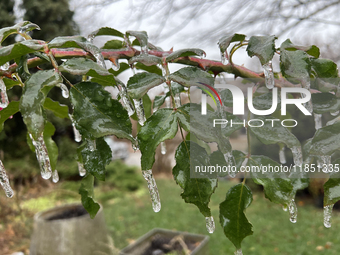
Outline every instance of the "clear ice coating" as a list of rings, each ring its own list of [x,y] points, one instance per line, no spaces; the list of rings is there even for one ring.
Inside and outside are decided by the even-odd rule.
[[[52,180],[55,184],[56,183],[59,181],[59,177],[58,172],[57,170],[54,170],[52,176]]]
[[[0,103],[0,107],[2,108],[6,108],[8,106],[9,102],[6,90],[6,86],[3,80],[3,79],[0,78],[0,96],[1,98]]]
[[[333,116],[337,116],[339,113],[339,109],[338,111],[332,112],[329,113]]]
[[[334,204],[332,204],[330,205],[324,206],[324,225],[326,228],[330,228],[331,226],[331,219],[332,211]]]
[[[269,62],[263,65],[262,66],[264,71],[265,81],[266,87],[269,89],[273,89],[275,85],[275,80],[272,65],[272,61],[269,61]]]
[[[87,139],[86,138],[87,144],[87,145],[90,151],[92,152],[96,150],[96,141],[95,140]]]
[[[119,91],[119,94],[121,98],[123,103],[123,107],[127,110],[129,116],[133,115],[135,111],[133,106],[130,100],[129,99],[127,89],[124,83],[123,83],[118,80],[117,82],[117,86]]]
[[[62,96],[65,98],[69,98],[69,91],[66,85],[62,83],[59,83],[58,86],[58,88],[59,86],[62,92]]]
[[[118,71],[120,68],[120,64],[117,58],[110,58],[112,64],[112,68],[114,71]]]
[[[83,163],[77,162],[78,166],[79,175],[81,176],[85,176],[86,174],[86,169],[84,167]]]
[[[339,116],[335,118],[334,119],[327,122],[326,125],[327,126],[332,125],[339,121],[340,121],[340,116]]]
[[[292,223],[296,223],[297,219],[297,208],[295,202],[294,198],[293,200],[292,198],[288,205],[288,207],[290,215],[290,220]]]
[[[284,212],[288,211],[288,206],[287,205],[283,205],[282,207],[283,211],[286,211]]]
[[[231,166],[235,165],[234,158],[231,152],[228,152],[224,154],[224,158],[227,163],[227,165]],[[228,173],[229,177],[234,178],[236,177],[236,173],[232,171],[229,171]]]
[[[222,53],[221,51],[221,61],[223,65],[224,65],[228,64],[227,57],[227,51],[226,51]]]
[[[9,69],[10,65],[9,61],[8,63],[7,61],[6,63],[0,66],[0,69],[4,70],[2,71],[7,71]]]
[[[281,164],[285,164],[286,162],[285,152],[285,148],[284,145],[281,149],[280,147],[279,155],[279,159]]]
[[[242,163],[242,167],[246,167],[248,163],[248,157],[246,157]]]
[[[322,128],[322,114],[318,114],[314,113],[313,116],[314,114],[315,128],[317,130],[321,128]]]
[[[1,160],[0,161],[0,184],[4,190],[7,197],[11,198],[12,196],[13,198],[14,193],[10,185],[8,177],[6,173],[6,171]]]
[[[49,179],[52,175],[52,169],[50,164],[50,160],[48,155],[48,151],[43,138],[43,134],[42,134],[35,140],[32,135],[33,134],[29,134],[30,137],[35,148],[35,151],[38,162],[40,166],[41,174],[42,178],[45,179]]]
[[[181,102],[180,93],[179,93],[175,95],[174,98],[175,104],[177,108],[181,106]]]
[[[152,204],[152,205],[154,212],[159,212],[161,208],[160,198],[159,195],[157,186],[154,178],[152,174],[152,170],[144,170],[146,171],[142,171],[143,176],[147,182],[148,188],[150,193]]]
[[[133,99],[135,106],[136,112],[138,119],[139,124],[142,126],[143,126],[146,120],[145,115],[142,99],[136,100],[137,99]]]
[[[73,118],[71,114],[69,114],[69,117],[72,123],[73,130],[74,134],[74,138],[76,142],[80,142],[82,139],[82,137],[78,129],[76,128],[74,119]]]
[[[242,251],[243,250],[239,249],[235,251],[234,254],[237,255],[243,255]]]
[[[84,49],[89,52],[95,57],[96,61],[99,65],[105,69],[106,69],[106,66],[103,55],[101,53],[100,49],[96,46],[90,43],[85,43],[84,45]]]
[[[292,152],[293,156],[293,160],[295,165],[301,167],[303,162],[303,158],[302,153],[301,146],[295,146],[291,148],[290,148]]]
[[[215,223],[213,217],[214,216],[209,216],[211,217],[205,217],[206,222],[206,226],[207,230],[209,233],[213,233],[215,230]]]
[[[161,154],[164,155],[167,153],[166,145],[165,142],[161,142]]]

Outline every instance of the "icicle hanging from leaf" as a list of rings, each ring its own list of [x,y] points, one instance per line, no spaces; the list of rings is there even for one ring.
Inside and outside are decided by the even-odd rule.
[[[285,146],[283,146],[280,148],[279,155],[279,159],[281,164],[285,164],[286,163],[285,150]]]
[[[36,141],[30,133],[29,135],[35,148],[35,151],[38,162],[40,166],[41,174],[42,178],[47,179],[49,179],[52,175],[52,170],[50,162],[50,159],[48,155],[48,151],[43,138],[43,134],[41,134]]]
[[[160,197],[158,191],[157,185],[154,178],[152,174],[152,170],[145,170],[143,171],[142,172],[143,176],[147,182],[148,188],[150,193],[152,204],[152,205],[154,212],[159,212],[161,208]]]
[[[231,152],[228,152],[223,155],[225,160],[226,161],[228,166],[234,166],[235,164],[234,158]],[[228,173],[229,177],[234,178],[236,177],[236,173],[232,171],[229,171]]]
[[[288,205],[288,207],[290,215],[290,220],[292,223],[296,223],[297,219],[297,208],[295,202],[294,198],[293,200],[292,198]]]
[[[1,160],[0,161],[0,184],[4,190],[7,197],[11,198],[12,196],[13,198],[14,193],[10,185],[8,177],[6,173],[6,171]]]
[[[52,180],[55,184],[56,183],[59,181],[59,175],[57,170],[54,170],[52,176]]]
[[[272,61],[269,61],[269,62],[263,65],[262,65],[264,72],[265,80],[265,84],[268,89],[273,89],[275,85],[275,81],[274,76],[272,65]]]
[[[293,156],[293,160],[295,165],[301,167],[303,162],[303,160],[301,146],[295,146],[291,148],[290,148],[292,152]]]
[[[207,230],[209,233],[213,233],[215,230],[215,224],[213,216],[209,216],[211,217],[205,217],[206,222],[206,226]]]
[[[80,142],[82,139],[82,137],[79,131],[76,127],[75,120],[74,120],[72,115],[70,114],[69,113],[69,117],[71,121],[73,129],[74,135],[74,139],[76,142]]]
[[[9,102],[6,90],[6,86],[2,78],[0,78],[0,107],[2,108],[6,108],[8,106]]]
[[[126,87],[124,83],[117,79],[116,80],[117,85],[119,92],[119,94],[123,102],[123,106],[127,111],[129,116],[133,115],[135,111],[133,106],[128,96],[127,88]]]
[[[145,115],[142,99],[136,100],[137,99],[133,99],[135,106],[136,112],[138,119],[139,124],[142,126],[143,126],[146,120]]]
[[[57,86],[61,89],[62,93],[62,96],[65,98],[69,98],[69,91],[66,85],[62,83],[59,83]]]
[[[83,163],[77,162],[78,166],[79,175],[81,176],[85,176],[86,174],[86,169],[84,167]]]
[[[331,221],[332,211],[334,204],[332,204],[330,205],[324,206],[324,225],[326,228],[330,228],[331,226]]]

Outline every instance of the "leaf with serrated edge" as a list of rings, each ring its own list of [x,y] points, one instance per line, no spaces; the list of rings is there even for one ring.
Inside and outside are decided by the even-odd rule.
[[[165,82],[165,78],[156,74],[152,73],[142,72],[143,73],[138,73],[131,77],[130,78],[127,83],[128,92],[130,97],[134,99],[140,99],[143,95],[147,93],[148,90]]]
[[[109,27],[103,27],[93,32],[89,35],[89,37],[104,36],[115,36],[119,37],[124,38],[124,34],[117,30]]]
[[[192,56],[205,56],[206,54],[203,50],[194,48],[190,48],[192,49],[183,49],[176,51],[172,53],[166,57],[166,62],[169,62],[173,60],[181,57]]]
[[[224,53],[232,42],[241,42],[245,40],[246,36],[242,34],[236,34],[237,33],[230,35],[230,34],[223,37],[219,39],[218,46],[219,44],[220,50],[223,54]]]
[[[262,65],[266,64],[267,63],[273,58],[275,51],[275,40],[278,39],[274,36],[254,36],[250,37],[248,45],[246,50],[248,54],[250,57],[257,56],[259,59]]]
[[[91,218],[93,219],[99,210],[100,208],[99,204],[94,200],[93,185],[94,187],[94,177],[91,175],[87,175],[82,179],[80,188],[79,189],[79,194],[81,195],[81,199],[83,207],[85,208],[90,215]]]
[[[169,75],[169,79],[182,85],[187,87],[194,86],[199,86],[198,83],[199,82],[205,83],[211,86],[215,85],[214,84],[214,78],[209,73],[202,70],[196,67],[185,67]]]
[[[172,171],[173,171],[173,175],[177,183],[183,190],[181,195],[185,202],[195,204],[203,215],[206,217],[211,217],[211,211],[208,205],[210,201],[211,196],[214,192],[217,186],[217,179],[201,178],[190,178],[190,165],[196,165],[200,164],[209,165],[209,157],[204,148],[193,142],[187,141],[181,143],[178,147],[175,154],[176,164]],[[194,150],[197,154],[194,159],[201,162],[192,162],[193,159],[190,158],[190,152]]]
[[[84,138],[92,139],[110,135],[114,135],[120,138],[126,138],[134,142],[133,138],[131,135],[132,129],[131,122],[126,111],[121,104],[117,100],[111,99],[109,92],[105,91],[102,86],[96,83],[88,82],[81,82],[71,88],[70,93],[71,102],[74,107],[73,115],[78,129]]]
[[[230,189],[226,195],[225,201],[221,203],[219,208],[220,216],[220,223],[223,229],[226,236],[234,245],[237,249],[241,249],[241,243],[244,238],[248,236],[253,234],[252,228],[252,224],[249,222],[244,213],[245,209],[248,208],[252,201],[252,195],[251,191],[245,184],[241,183],[234,186]]]

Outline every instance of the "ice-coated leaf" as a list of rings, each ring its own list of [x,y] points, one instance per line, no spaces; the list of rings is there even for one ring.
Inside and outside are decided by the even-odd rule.
[[[236,34],[229,34],[220,38],[218,44],[220,48],[221,53],[224,53],[232,42],[241,42],[245,40],[246,36],[244,34],[240,34],[234,33]]]
[[[70,73],[74,75],[85,75],[93,77],[93,80],[98,83],[104,86],[112,86],[116,84],[114,77],[114,75],[104,68],[99,65],[95,62],[89,59],[83,58],[71,58],[73,59],[69,59],[62,64],[59,68],[60,71]]]
[[[159,75],[162,76],[162,70],[157,66],[156,65],[152,66],[148,66],[141,63],[136,63],[135,66],[135,68],[139,70],[143,70],[148,72],[150,73],[154,73]]]
[[[340,126],[340,122],[335,123],[335,124],[323,127],[317,130],[312,140],[311,144],[310,155],[330,155],[335,151],[340,149],[340,132],[339,134]]]
[[[305,79],[310,76],[309,75],[311,70],[311,65],[310,60],[306,52],[300,50],[292,51],[282,50],[280,54],[280,66],[283,76],[288,79],[294,82],[298,82],[300,80]]]
[[[269,173],[269,168],[267,173],[255,173],[257,172],[252,173],[252,177],[255,183],[262,185],[264,188],[265,196],[272,202],[284,205],[287,205],[292,198],[293,186],[290,179],[282,172],[273,173]],[[280,168],[280,164],[265,156],[256,156],[252,155],[248,161],[249,167],[259,167],[261,166],[270,167],[268,166]]]
[[[169,75],[169,79],[182,85],[187,87],[194,86],[198,86],[198,82],[206,83],[207,84],[211,86],[215,85],[214,84],[214,79],[211,74],[208,73],[199,68],[195,67],[185,67]]]
[[[280,47],[280,50],[286,50],[290,51],[301,50],[305,52],[309,55],[316,58],[319,58],[320,54],[320,51],[318,47],[314,45],[308,46],[298,46],[293,44],[290,40],[291,39],[288,39],[282,43]]]
[[[91,174],[101,181],[105,181],[105,172],[106,174],[105,166],[109,164],[111,162],[112,158],[112,152],[110,148],[103,138],[99,138],[95,140],[96,148],[94,149],[90,146],[89,142],[86,142],[79,147],[78,150],[78,154],[80,153],[81,155],[83,164],[87,172]]]
[[[134,99],[140,99],[148,90],[165,82],[165,78],[156,74],[152,73],[142,72],[143,73],[138,73],[131,77],[130,78],[127,83],[128,92],[130,97]]]
[[[253,98],[253,105],[255,109],[260,110],[266,110],[271,108],[272,106],[273,98],[273,94],[270,90],[270,92],[263,94],[259,96]],[[279,97],[278,96],[277,101],[278,107],[277,105],[276,110],[279,106],[280,107],[281,98]]]
[[[160,96],[155,96],[155,98],[153,102],[153,106],[154,110],[156,107],[156,109],[163,105],[164,102],[167,96],[168,95],[164,95]]]
[[[242,240],[246,237],[253,234],[252,225],[246,217],[244,212],[246,208],[248,208],[252,201],[252,194],[250,190],[245,184],[241,183],[234,186],[227,192],[225,201],[221,203],[219,208],[220,222],[226,236],[234,245],[238,249],[240,249]]]
[[[212,166],[218,165],[221,166],[225,165],[226,163],[223,153],[221,151],[217,150],[210,154],[210,162]],[[237,150],[233,150],[232,153],[235,159],[235,160],[237,171],[239,171],[241,166],[245,159],[245,153],[242,152]],[[227,175],[229,173],[225,172],[221,172],[223,173],[218,173],[219,178],[220,177],[223,177]]]
[[[256,116],[256,119],[261,119],[264,123],[265,124],[261,127],[249,127],[252,132],[262,143],[267,144],[273,144],[278,143],[280,142],[285,144],[290,148],[294,147],[295,146],[300,146],[300,142],[299,141],[287,128],[282,126],[279,119],[277,119],[274,122],[275,118],[267,116],[265,118],[261,116]]]
[[[119,75],[121,73],[131,68],[130,67],[127,63],[120,63],[120,67],[118,71],[114,71],[112,68],[108,70],[109,72],[115,76]]]
[[[146,93],[142,98],[144,110],[145,118],[148,119],[152,114],[152,102],[150,98]]]
[[[249,42],[247,48],[247,52],[250,57],[257,56],[259,59],[262,65],[263,65],[269,62],[273,58],[275,51],[275,40],[278,39],[274,36],[254,36],[250,37]]]
[[[177,184],[184,190],[181,195],[185,202],[195,204],[203,215],[206,217],[211,217],[211,211],[209,207],[209,204],[211,196],[214,192],[217,186],[217,179],[203,178],[190,178],[190,164],[203,165],[209,165],[209,157],[207,153],[204,148],[193,142],[187,141],[181,143],[178,147],[175,154],[176,164],[172,171]],[[196,154],[193,160],[190,156],[190,152],[195,152]],[[191,161],[195,160],[195,162]]]
[[[312,94],[313,112],[319,114],[320,114],[328,112],[335,112],[340,109],[340,99],[339,99],[334,95],[330,93],[316,93]]]
[[[81,82],[71,88],[70,93],[71,103],[73,104],[74,108],[73,116],[76,123],[76,127],[84,138],[92,139],[110,135],[114,135],[120,138],[126,138],[132,141],[131,133],[132,129],[130,120],[127,112],[117,100],[112,99],[110,93],[104,90],[102,86],[96,83],[88,82]]]
[[[20,42],[11,45],[0,48],[0,65],[2,65],[9,61],[14,59],[19,58],[24,55],[36,52],[44,49],[44,44],[43,46],[42,41],[36,40],[28,40]]]
[[[226,118],[224,119],[228,120],[228,124],[224,127],[222,129],[222,133],[225,137],[229,137],[231,134],[237,130],[241,129],[244,126],[242,125],[233,124],[231,127],[230,122],[232,121],[234,123],[242,123],[242,120],[238,117],[228,112],[225,112],[224,114]]]
[[[142,54],[133,57],[128,60],[129,64],[133,64],[133,63],[137,62],[141,63],[146,66],[151,66],[155,65],[160,64],[162,63],[162,59],[159,57],[152,55]]]
[[[44,108],[53,112],[55,116],[59,117],[60,118],[69,118],[68,113],[69,110],[67,105],[63,105],[56,101],[53,101],[51,98],[47,97],[43,105]]]
[[[91,175],[87,175],[82,179],[80,188],[79,189],[79,194],[81,195],[81,199],[83,207],[85,208],[90,215],[91,218],[93,219],[99,210],[100,208],[99,204],[94,200],[94,190],[93,192],[94,186],[94,177]]]
[[[17,101],[11,101],[8,106],[0,111],[0,133],[3,130],[4,122],[9,118],[19,111],[19,102]]]
[[[124,34],[117,30],[109,27],[103,27],[93,32],[89,35],[89,37],[104,36],[115,36],[119,37],[124,38]]]
[[[141,160],[141,164],[142,170],[147,170],[151,169],[155,160],[155,152],[157,147],[161,142],[166,140],[171,139],[176,135],[178,128],[178,118],[184,118],[180,116],[183,114],[179,111],[176,111],[172,109],[167,108],[163,108],[155,112],[145,123],[141,128],[138,134],[138,142],[140,150],[142,154]]]
[[[338,173],[334,173],[332,174],[331,174],[329,179],[328,180],[324,185],[324,206],[330,205],[334,204],[340,200],[340,174]],[[335,165],[340,163],[340,161],[339,159],[332,163]]]
[[[123,41],[117,40],[109,40],[111,41],[107,41],[102,48],[103,49],[120,49],[124,47],[123,45]]]
[[[337,64],[331,60],[329,59],[311,59],[311,65],[313,69],[316,73],[318,78],[337,78],[339,77],[338,72]]]
[[[137,41],[138,40],[141,47],[147,47],[148,40],[148,36],[146,32],[144,31],[130,31],[132,30],[128,31],[125,33],[129,36],[130,35],[136,37]]]
[[[29,133],[36,139],[43,132],[45,119],[43,115],[43,105],[46,98],[46,95],[51,88],[56,85],[62,82],[61,76],[53,70],[46,71],[39,71],[35,73],[26,81],[23,94],[20,101],[20,110]]]
[[[220,150],[224,153],[231,151],[231,146],[227,137],[223,136],[223,130],[217,126],[214,128],[212,124],[214,119],[219,119],[216,113],[209,110],[208,111],[207,115],[201,115],[201,106],[197,104],[186,104],[181,107],[177,110],[182,111],[186,121],[181,120],[181,126],[196,136],[197,138],[206,142],[216,142],[218,145]]]
[[[153,108],[159,108],[164,102],[166,98],[167,97],[171,96],[171,92],[169,91],[164,95],[160,96],[156,96],[153,103]],[[183,86],[175,82],[172,82],[171,85],[171,90],[174,95],[178,94],[185,91]]]
[[[8,90],[15,86],[21,86],[21,83],[19,81],[11,79],[4,77],[3,78],[3,82],[4,82],[6,86],[6,90]]]
[[[191,56],[205,56],[206,54],[203,50],[194,48],[191,48],[187,49],[183,49],[173,52],[169,55],[166,58],[166,62],[170,62],[175,59],[182,57]]]
[[[18,66],[16,70],[21,79],[21,81],[25,82],[31,75],[28,69],[27,61],[29,56],[30,55],[22,55],[18,64]]]
[[[37,25],[28,21],[23,21],[13,26],[0,29],[0,45],[8,36],[12,34],[16,34],[20,33],[20,30],[25,30],[25,32],[28,32],[33,30],[36,29],[40,30],[40,27]]]
[[[60,36],[62,37],[57,37],[48,43],[48,47],[51,48],[83,48],[84,44],[88,43],[87,39],[85,37],[81,36]]]

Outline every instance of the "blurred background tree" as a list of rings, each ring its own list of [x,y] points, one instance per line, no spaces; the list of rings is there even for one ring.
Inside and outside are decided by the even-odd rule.
[[[41,31],[35,30],[33,31],[32,36],[33,38],[48,41],[52,39],[57,36],[68,36],[78,34],[79,30],[77,25],[73,19],[74,12],[69,9],[69,0],[23,0],[21,8],[26,11],[23,18],[24,20],[28,20],[40,26]]]

